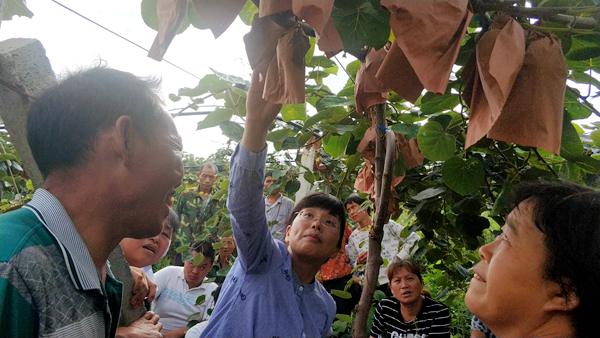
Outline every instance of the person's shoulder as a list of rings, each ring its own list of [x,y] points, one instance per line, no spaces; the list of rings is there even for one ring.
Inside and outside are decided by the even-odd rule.
[[[295,203],[294,200],[291,199],[287,197],[282,195],[282,201],[287,204],[292,206],[293,207]]]
[[[319,281],[315,280],[315,288],[317,291],[319,295],[319,297],[324,304],[325,305],[325,309],[329,312],[333,312],[335,315],[336,308],[336,304],[332,296],[331,295]]]
[[[166,276],[175,276],[183,271],[183,267],[179,266],[168,266],[163,268],[156,272],[155,273],[155,277],[158,278]]]
[[[207,279],[205,279],[202,284],[203,288],[209,293],[212,294],[212,292],[218,288],[218,284],[217,284],[214,282],[208,282]]]
[[[0,261],[7,261],[24,250],[30,248],[38,246],[43,247],[56,244],[56,242],[49,232],[30,209],[21,208],[20,209],[0,215],[0,238],[2,238],[2,246],[0,246]]]
[[[448,306],[430,297],[424,296],[424,307],[431,310],[448,310]]]

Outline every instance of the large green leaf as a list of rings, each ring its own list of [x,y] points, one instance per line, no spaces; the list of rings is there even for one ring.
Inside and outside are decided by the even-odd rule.
[[[281,111],[282,117],[284,121],[290,121],[297,120],[304,121],[307,119],[306,108],[305,104],[287,104],[282,107]]]
[[[324,138],[323,143],[323,149],[334,158],[340,157],[341,155],[345,154],[345,151],[351,136],[351,132],[348,132],[340,136],[334,135],[328,135]]]
[[[258,14],[258,9],[252,0],[247,0],[243,7],[242,8],[239,14],[238,14],[240,18],[245,24],[249,26],[251,25],[256,14]]]
[[[420,128],[417,137],[419,147],[425,157],[430,160],[435,161],[443,161],[448,159],[453,156],[456,150],[456,142],[455,137],[447,133],[443,128],[441,124],[435,121],[430,121]]]
[[[564,106],[567,111],[569,115],[570,119],[574,120],[587,118],[591,115],[592,111],[585,105],[578,100],[579,94],[578,90],[568,87],[565,93],[565,99]]]
[[[218,108],[206,116],[203,120],[198,123],[197,128],[198,130],[212,127],[220,125],[222,122],[229,121],[233,115],[232,109],[222,108]]]
[[[289,129],[277,129],[279,130],[275,130],[268,133],[266,139],[271,142],[275,143],[279,143],[283,142],[286,138],[292,135],[294,133]]]
[[[422,113],[427,115],[437,113],[454,109],[460,103],[458,96],[453,94],[439,95],[429,92],[422,97],[421,102],[420,109]]]
[[[334,96],[325,96],[318,101],[316,105],[316,109],[319,111],[330,108],[337,107],[344,107],[352,104],[352,100],[348,98],[344,97]]]
[[[244,128],[239,124],[235,122],[231,121],[226,121],[221,123],[220,122],[219,126],[225,136],[237,142],[241,140],[243,134]]]
[[[575,60],[585,60],[593,58],[600,56],[600,41],[599,37],[595,34],[588,35],[577,35],[572,38],[571,47],[569,51],[566,56],[568,59]]]
[[[580,138],[575,128],[569,119],[565,117],[563,123],[563,128],[562,132],[561,143],[560,156],[566,159],[574,161],[580,158],[583,154],[584,148]]]
[[[382,48],[387,42],[390,34],[389,17],[389,12],[379,4],[378,0],[336,0],[332,14],[333,21],[342,39],[344,45],[344,49],[348,51],[357,51],[361,50],[365,47],[372,47],[376,49]]]
[[[464,159],[457,157],[452,157],[444,162],[442,169],[442,177],[445,184],[451,189],[463,196],[478,191],[483,184],[485,172],[481,162],[474,158]]]
[[[416,137],[419,129],[419,126],[415,124],[408,124],[400,122],[390,126],[390,129],[395,132],[399,133],[406,137],[408,139],[412,139]]]

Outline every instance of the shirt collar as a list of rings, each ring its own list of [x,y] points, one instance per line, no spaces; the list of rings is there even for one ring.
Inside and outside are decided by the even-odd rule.
[[[35,192],[31,200],[25,207],[34,212],[47,229],[57,241],[61,250],[71,279],[75,287],[79,290],[89,290],[96,289],[102,291],[99,276],[87,247],[81,238],[71,219],[58,199],[47,190],[39,188]],[[110,269],[107,264],[107,275],[111,274]]]

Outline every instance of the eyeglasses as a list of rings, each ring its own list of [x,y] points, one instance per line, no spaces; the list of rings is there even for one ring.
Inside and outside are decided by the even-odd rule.
[[[311,223],[318,219],[321,226],[328,228],[335,229],[339,228],[338,227],[338,222],[337,222],[332,219],[325,219],[322,217],[317,217],[313,212],[306,210],[301,210],[297,215],[302,221],[311,222]]]

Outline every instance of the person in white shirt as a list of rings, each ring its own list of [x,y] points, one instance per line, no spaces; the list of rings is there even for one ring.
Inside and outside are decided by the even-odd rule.
[[[207,242],[195,243],[190,248],[191,258],[184,261],[184,267],[170,266],[156,272],[155,279],[158,289],[156,297],[152,305],[152,310],[159,315],[163,328],[164,337],[184,337],[187,330],[188,319],[191,315],[195,315],[194,319],[201,322],[208,320],[209,316],[209,310],[214,306],[213,291],[217,288],[217,284],[205,280],[213,265],[215,254],[211,243]]]
[[[267,223],[273,238],[283,241],[285,236],[286,228],[288,224],[288,221],[294,207],[294,201],[282,194],[278,179],[274,177],[272,170],[265,173],[263,190],[266,194],[265,199],[265,212],[267,219]]]
[[[366,265],[368,253],[368,244],[369,232],[373,223],[370,214],[370,208],[365,208],[362,206],[365,200],[357,195],[351,195],[344,203],[349,216],[357,225],[350,236],[347,243],[346,248],[347,255],[354,268],[361,265]],[[384,227],[384,235],[381,244],[381,257],[385,260],[380,269],[378,278],[379,290],[383,291],[387,296],[391,296],[391,292],[388,285],[387,268],[386,260],[389,264],[397,256],[408,256],[411,248],[419,238],[414,232],[406,239],[400,236],[405,227],[391,220]],[[361,278],[364,273],[364,266],[359,268],[356,274]]]

